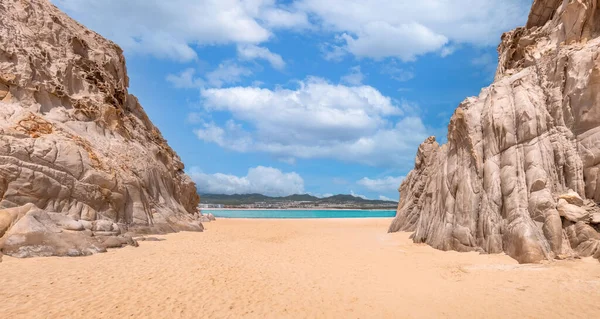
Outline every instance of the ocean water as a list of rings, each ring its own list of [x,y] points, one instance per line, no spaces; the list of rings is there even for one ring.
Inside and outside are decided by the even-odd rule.
[[[230,210],[208,209],[202,209],[202,213],[212,213],[215,217],[232,218],[291,218],[295,219],[302,218],[357,218],[394,217],[397,211],[393,210]]]

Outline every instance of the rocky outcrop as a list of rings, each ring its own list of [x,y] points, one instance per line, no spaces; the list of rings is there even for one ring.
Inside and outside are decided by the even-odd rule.
[[[209,214],[201,214],[200,217],[200,221],[204,223],[205,222],[209,222],[214,221],[216,220],[215,216],[211,213],[207,213]]]
[[[431,137],[419,147],[415,166],[400,187],[401,198],[396,216],[389,231],[414,231],[413,239],[443,250],[476,251],[491,253],[505,252],[520,262],[537,262],[548,259],[581,256],[594,256],[600,259],[600,244],[598,206],[600,199],[600,10],[598,0],[535,0],[526,26],[505,33],[499,46],[499,63],[494,83],[481,91],[479,97],[468,98],[458,106],[450,121],[447,144],[441,146]]]
[[[74,21],[45,0],[6,0],[0,2],[0,248],[3,253],[21,257],[44,255],[84,255],[127,244],[135,244],[129,235],[133,233],[171,232],[181,230],[202,231],[197,208],[199,200],[194,183],[183,172],[184,165],[149,119],[135,97],[128,93],[128,79],[122,50],[116,45]]]

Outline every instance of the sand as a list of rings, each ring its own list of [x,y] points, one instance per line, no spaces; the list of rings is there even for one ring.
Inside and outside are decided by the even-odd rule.
[[[130,318],[240,318],[410,318],[437,317],[500,318],[600,318],[600,263],[591,259],[555,262],[541,265],[519,265],[506,255],[480,255],[476,253],[444,252],[410,242],[407,233],[386,234],[391,219],[309,220],[267,220],[223,219],[207,224],[205,233],[180,233],[160,236],[164,241],[140,242],[139,248],[129,247],[94,256],[73,258],[61,257],[18,259],[5,256],[0,266],[0,318]]]

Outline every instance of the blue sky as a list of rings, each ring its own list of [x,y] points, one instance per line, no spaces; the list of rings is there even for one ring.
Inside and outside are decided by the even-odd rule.
[[[375,199],[398,199],[397,187],[413,166],[417,147],[426,137],[433,135],[444,142],[448,120],[457,106],[465,97],[476,95],[493,80],[497,57],[496,48],[502,33],[525,23],[531,0],[424,0],[418,1],[362,0],[184,0],[162,1],[130,0],[52,0],[58,7],[86,26],[119,44],[125,52],[130,80],[130,93],[136,95],[152,120],[185,163],[187,170],[203,193],[261,193],[275,196],[303,193],[325,196],[330,194],[349,193]]]

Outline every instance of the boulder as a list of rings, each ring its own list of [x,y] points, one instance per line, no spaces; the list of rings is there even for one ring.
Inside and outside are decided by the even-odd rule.
[[[48,214],[53,221],[54,222],[60,227],[65,230],[77,231],[81,231],[85,230],[85,228],[81,222],[77,221],[66,215],[58,213],[48,213]]]
[[[111,232],[113,229],[112,224],[113,226],[113,222],[109,220],[98,220],[93,223],[92,231],[98,231]]]
[[[64,231],[64,220],[60,219],[56,223],[51,216],[51,214],[30,205],[26,205],[20,209],[29,208],[4,234],[0,240],[0,247],[2,247],[2,253],[17,257],[50,256],[77,256],[90,254],[104,251],[104,249],[96,239],[80,231]]]
[[[123,244],[119,238],[112,236],[111,237],[107,237],[102,243],[106,248],[119,248],[123,246]]]
[[[591,217],[589,213],[586,209],[576,205],[569,203],[564,199],[560,198],[558,202],[557,210],[558,210],[560,216],[570,221],[575,222],[580,222],[590,223]]]
[[[27,213],[35,208],[35,205],[29,203],[25,205],[17,207],[2,209],[0,209],[0,240],[8,230],[21,218]]]
[[[92,230],[92,229],[94,225],[92,222],[88,221],[82,219],[82,220],[78,221],[81,223],[85,230]]]
[[[93,236],[99,237],[110,236],[116,236],[120,234],[118,232],[110,231],[93,231]]]
[[[564,225],[565,234],[571,246],[577,252],[578,256],[585,257],[593,256],[597,254],[598,250],[600,250],[600,233],[595,229],[589,225],[583,222],[572,223],[567,221]]]
[[[137,247],[138,245],[137,241],[127,236],[107,236],[109,237],[105,237],[101,238],[102,244],[105,248],[118,248],[123,247],[128,245],[132,246]]]
[[[584,205],[584,201],[579,194],[574,191],[570,189],[569,188],[568,192],[559,196],[559,199],[565,200],[567,203],[581,207]]]
[[[208,216],[202,215],[199,220],[199,221],[204,223],[205,222],[210,222],[210,218],[209,220]]]

